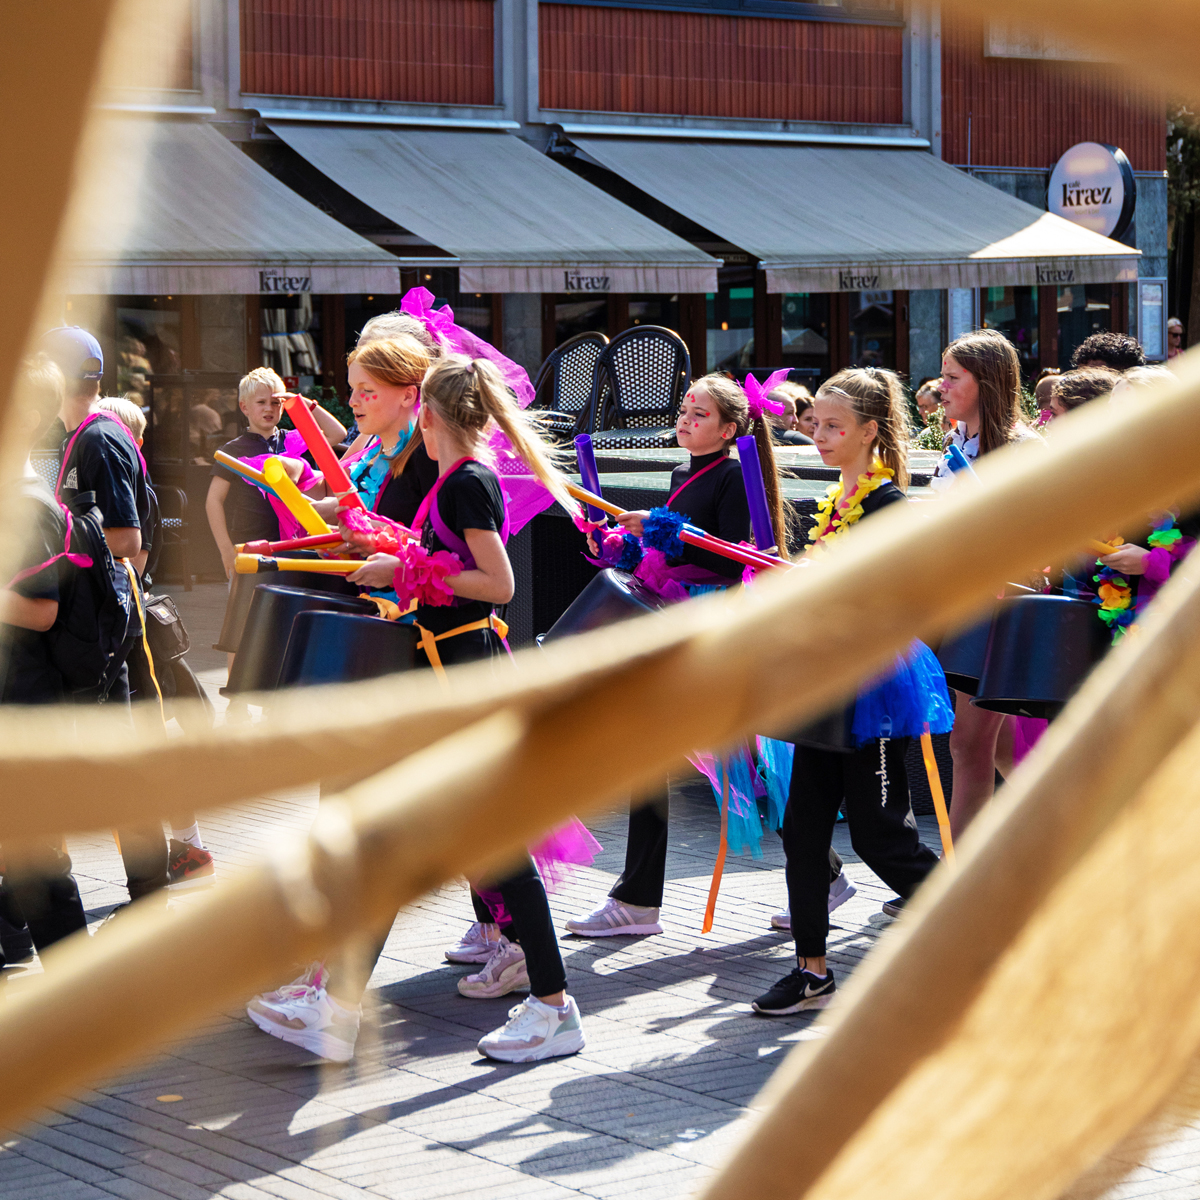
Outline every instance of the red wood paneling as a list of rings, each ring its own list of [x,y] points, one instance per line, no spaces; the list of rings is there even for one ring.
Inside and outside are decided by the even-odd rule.
[[[241,0],[241,42],[242,88],[245,93],[363,100],[494,105],[494,0]]]
[[[902,123],[903,117],[902,74],[903,31],[895,27],[549,4],[539,7],[540,101],[542,108],[736,118],[834,122]]]
[[[984,29],[980,23],[943,9],[943,156],[949,163],[967,164],[968,116],[971,128],[970,162],[977,165],[1047,168],[1071,145],[1084,141],[1096,141],[1122,147],[1136,171],[1165,169],[1165,99],[1160,95],[1133,87],[1115,67],[1103,64],[984,57]]]

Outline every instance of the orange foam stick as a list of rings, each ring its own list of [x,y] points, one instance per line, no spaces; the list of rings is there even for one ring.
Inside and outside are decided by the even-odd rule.
[[[940,774],[934,753],[928,722],[920,738],[923,759],[936,812],[944,859],[952,863],[954,860],[954,850],[947,809],[942,788]]]
[[[728,848],[728,825],[729,791],[730,787],[728,761],[722,761],[722,797],[719,847],[709,891],[702,927],[702,933],[711,933],[715,912],[715,907],[723,874]]]
[[[337,498],[340,507],[355,507],[365,511],[366,507],[354,486],[348,474],[319,428],[303,397],[293,394],[287,394],[282,397],[283,406],[308,447],[324,477],[327,486]]]

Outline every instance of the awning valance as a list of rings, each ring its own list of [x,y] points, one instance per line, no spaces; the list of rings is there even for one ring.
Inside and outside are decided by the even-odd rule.
[[[708,292],[716,287],[716,260],[589,183],[514,136],[505,133],[336,126],[270,120],[269,128],[319,170],[395,223],[459,258],[461,291],[581,293],[610,292],[647,293]]]
[[[152,123],[140,115],[105,120],[97,169],[89,177],[85,201],[79,205],[65,285],[72,294],[245,294],[310,291],[316,293],[398,292],[400,287],[399,269],[393,256],[337,222],[269,174],[217,131],[202,123],[171,121]]]
[[[908,150],[620,139],[572,135],[572,141],[595,160],[660,201],[758,258],[767,275],[769,293],[961,288],[1134,281],[1137,277],[1139,252],[1016,199],[920,151]]]

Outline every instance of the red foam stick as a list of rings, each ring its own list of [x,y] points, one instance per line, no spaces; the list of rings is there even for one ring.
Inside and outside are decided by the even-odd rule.
[[[337,498],[340,506],[366,509],[349,476],[318,426],[304,399],[296,394],[287,394],[282,397],[283,406],[301,435],[324,477],[327,486]]]
[[[343,539],[339,533],[312,535],[272,542],[263,540],[248,542],[236,548],[241,552],[254,555],[273,556],[291,550],[314,549],[341,544]]]
[[[715,537],[696,534],[685,528],[680,530],[679,537],[684,542],[745,564],[760,568],[775,567],[788,567],[792,565],[784,560],[763,554],[750,548]]]

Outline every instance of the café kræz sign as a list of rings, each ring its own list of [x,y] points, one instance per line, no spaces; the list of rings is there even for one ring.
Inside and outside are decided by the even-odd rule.
[[[1119,239],[1127,230],[1133,217],[1136,199],[1136,185],[1131,165],[1123,151],[1116,147],[1094,142],[1083,142],[1075,145],[1065,152],[1053,168],[1048,187],[1048,210],[1103,236]]]

